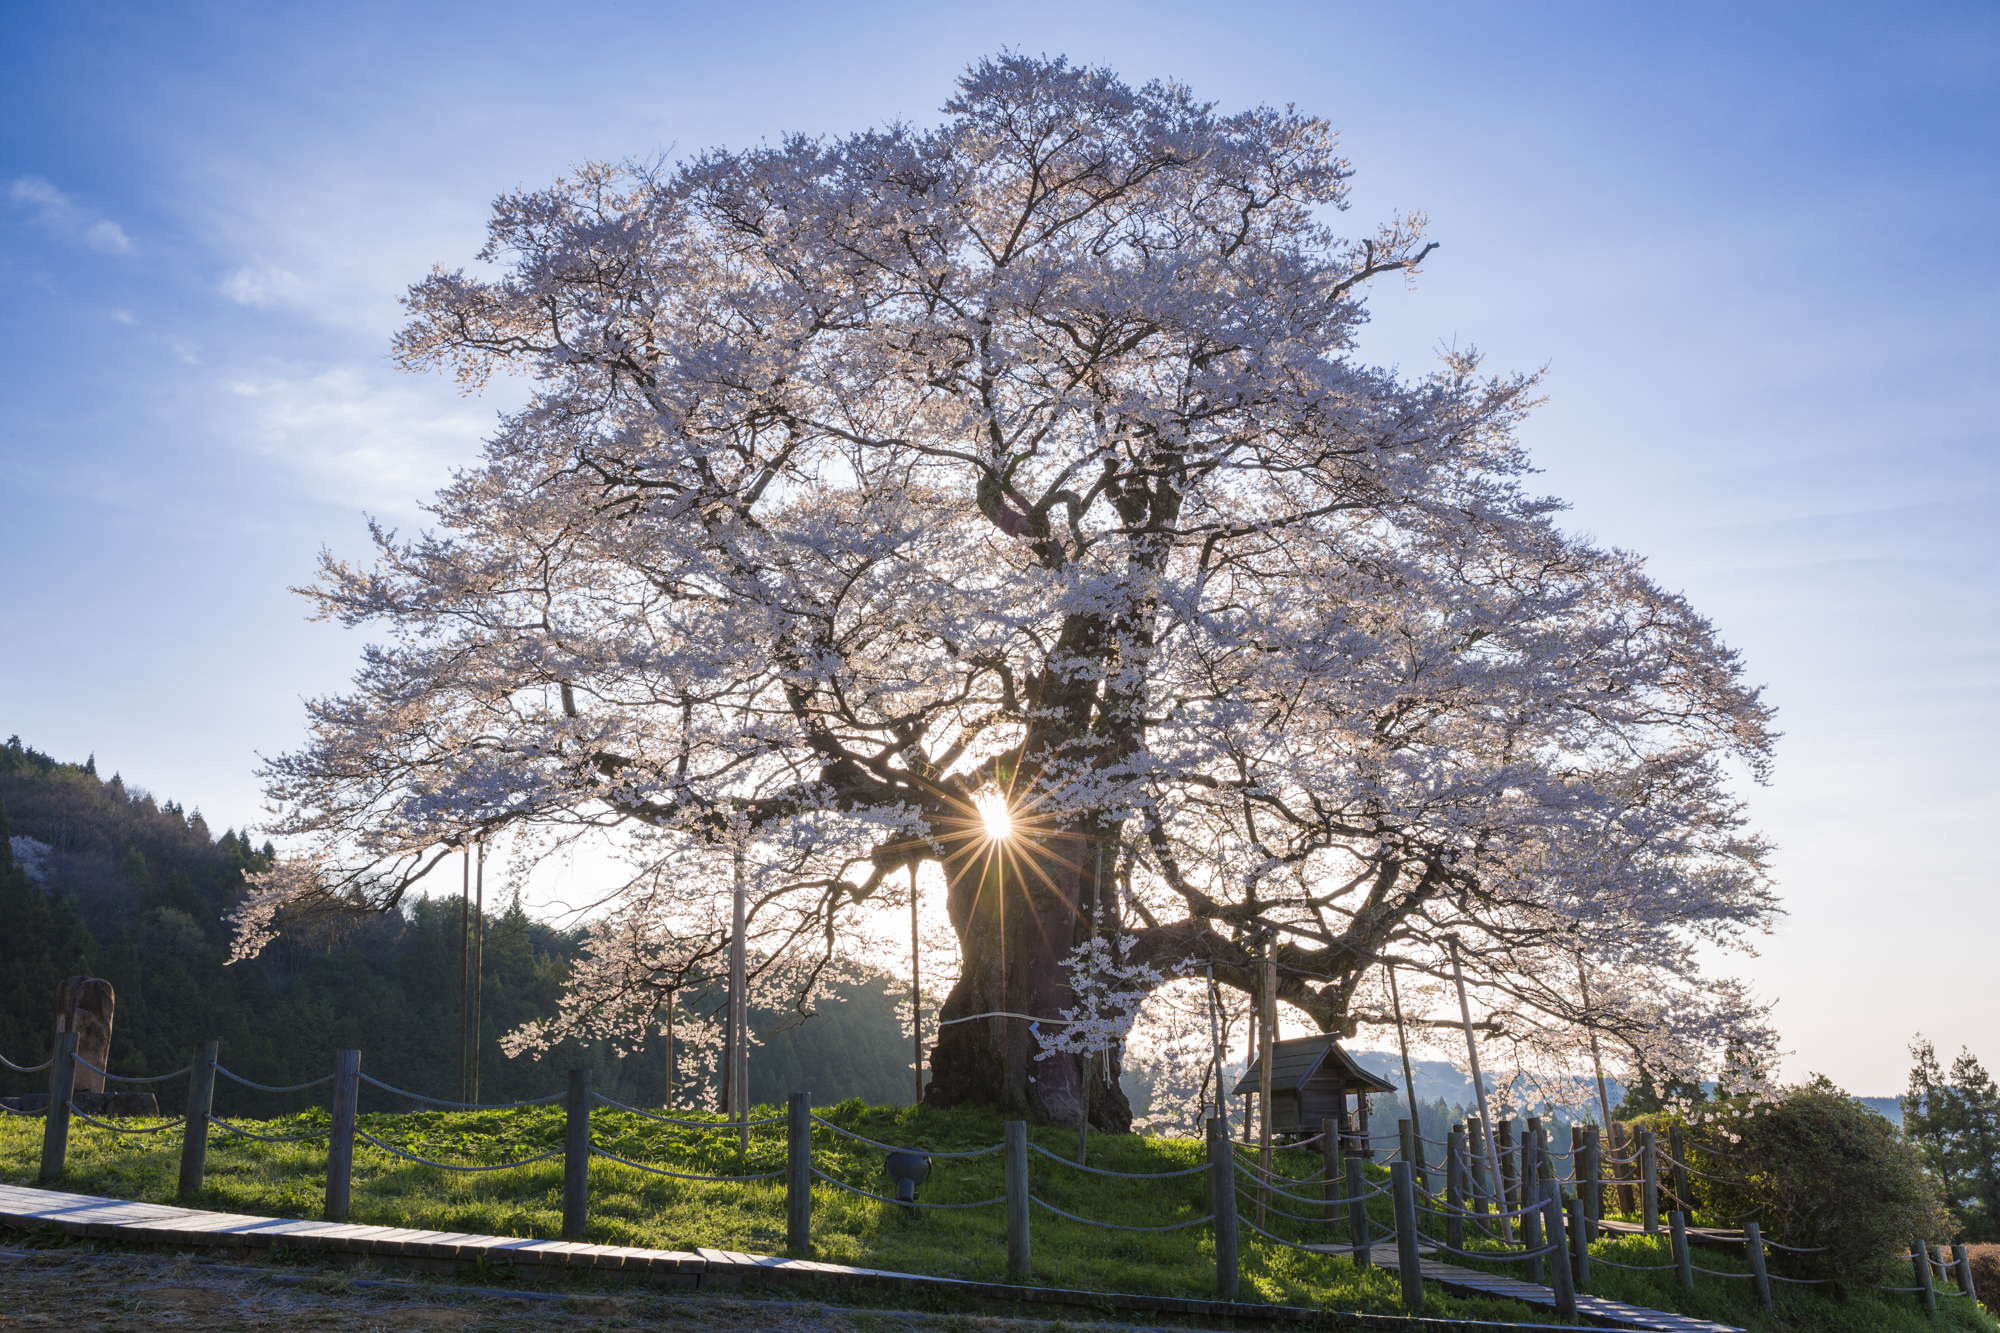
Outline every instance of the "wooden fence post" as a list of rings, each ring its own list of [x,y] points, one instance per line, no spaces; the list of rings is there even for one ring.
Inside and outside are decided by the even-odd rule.
[[[1550,1268],[1558,1316],[1567,1321],[1575,1320],[1577,1313],[1575,1284],[1566,1253],[1564,1218],[1559,1186],[1551,1179],[1539,1183],[1541,1210],[1546,1223],[1548,1239],[1554,1246]]]
[[[567,1241],[581,1241],[586,1228],[591,1137],[591,1070],[583,1068],[568,1070],[563,1168],[563,1207],[562,1238]]]
[[[1675,1207],[1688,1214],[1691,1222],[1694,1205],[1687,1165],[1686,1138],[1682,1126],[1677,1123],[1669,1126],[1669,1153],[1672,1169],[1672,1189]]]
[[[1239,1256],[1233,1149],[1226,1121],[1211,1117],[1206,1121],[1210,1171],[1209,1180],[1218,1295],[1222,1300],[1235,1301],[1239,1288]],[[1333,1122],[1322,1121],[1323,1129]]]
[[[1404,1160],[1391,1163],[1391,1188],[1397,1231],[1398,1265],[1403,1302],[1411,1315],[1422,1315],[1424,1307],[1423,1285],[1420,1259],[1415,1167],[1410,1161]]]
[[[1694,1286],[1691,1259],[1685,1225],[1685,1214],[1678,1210],[1669,1213],[1672,1258],[1676,1268],[1678,1284],[1685,1290],[1693,1291]]]
[[[1622,1160],[1613,1162],[1612,1176],[1617,1185],[1618,1209],[1621,1214],[1629,1217],[1638,1211],[1636,1196],[1631,1182],[1637,1175],[1637,1163]],[[1613,1156],[1620,1159],[1632,1156],[1633,1137],[1622,1124],[1614,1122],[1611,1128]]]
[[[1639,1130],[1643,1228],[1648,1233],[1657,1233],[1660,1225],[1658,1198],[1658,1166],[1655,1133],[1650,1127],[1643,1127]]]
[[[1912,1244],[1913,1270],[1917,1280],[1919,1302],[1927,1315],[1934,1318],[1936,1313],[1936,1295],[1931,1270],[1931,1262],[1928,1243],[1919,1239]]]
[[[1367,1212],[1362,1158],[1349,1153],[1345,1162],[1349,1238],[1354,1264],[1365,1267],[1372,1265],[1369,1217]]]
[[[1011,1276],[1022,1278],[1029,1276],[1031,1264],[1030,1223],[1030,1189],[1025,1121],[1012,1120],[1004,1123],[1004,1148],[1006,1191],[1006,1217],[1008,1240],[1008,1269]]]
[[[1587,1212],[1583,1198],[1577,1197],[1568,1201],[1568,1227],[1574,1285],[1578,1288],[1587,1288],[1591,1280]]]
[[[1584,1202],[1585,1236],[1586,1244],[1597,1239],[1603,1211],[1603,1203],[1601,1127],[1587,1126],[1584,1150],[1584,1175],[1579,1192]]]
[[[1761,1308],[1770,1309],[1773,1305],[1773,1295],[1766,1265],[1766,1256],[1759,1225],[1756,1221],[1749,1221],[1744,1224],[1746,1253],[1751,1269],[1754,1294]]]
[[[1952,1250],[1957,1283],[1961,1291],[1969,1297],[1976,1297],[1968,1246],[1961,1242],[1953,1245]]]
[[[65,1171],[67,1144],[71,1119],[69,1106],[74,1090],[76,1032],[56,1033],[49,1078],[49,1100],[46,1112],[40,1178],[45,1181],[59,1179]]]
[[[1446,1171],[1447,1244],[1457,1250],[1465,1247],[1464,1214],[1466,1206],[1465,1173],[1465,1134],[1462,1125],[1451,1127],[1447,1134]]]
[[[1523,1137],[1521,1144],[1522,1168],[1520,1174],[1522,1198],[1520,1224],[1522,1246],[1530,1252],[1543,1248],[1543,1213],[1541,1207],[1541,1182],[1538,1178],[1534,1137],[1530,1134]],[[1524,1260],[1525,1281],[1538,1285],[1544,1283],[1544,1260],[1539,1254],[1532,1253]]]
[[[1320,1124],[1322,1140],[1322,1192],[1325,1222],[1330,1233],[1340,1224],[1341,1155],[1337,1131],[1338,1121],[1331,1119],[1321,1119]]]
[[[1498,1211],[1502,1213],[1516,1212],[1521,1207],[1520,1174],[1516,1156],[1511,1112],[1494,1129],[1501,1179],[1496,1183]],[[1502,1234],[1507,1236],[1511,1224],[1502,1220]]]
[[[209,1118],[212,1108],[218,1041],[211,1040],[201,1044],[196,1050],[190,1077],[178,1189],[178,1197],[184,1200],[194,1198],[202,1190],[209,1126]]]
[[[358,1089],[361,1052],[357,1050],[340,1050],[336,1054],[332,1099],[332,1122],[329,1138],[324,1213],[325,1221],[344,1222],[349,1212],[354,1141],[358,1109]]]
[[[810,1258],[812,1143],[812,1124],[809,1093],[794,1092],[788,1095],[787,1110],[787,1245],[797,1258]]]

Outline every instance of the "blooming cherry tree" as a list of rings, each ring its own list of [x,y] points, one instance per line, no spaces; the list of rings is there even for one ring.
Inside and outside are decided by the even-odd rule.
[[[1070,1061],[1037,1062],[1028,1023],[1082,1005],[1065,964],[1102,908],[1131,968],[1198,964],[1240,992],[1261,984],[1254,939],[1274,938],[1280,998],[1331,1032],[1371,1020],[1365,978],[1387,958],[1406,976],[1440,976],[1453,937],[1495,1028],[1553,1042],[1586,1021],[1614,1040],[1696,1061],[1731,1039],[1762,1041],[1755,1005],[1699,975],[1697,946],[1741,944],[1776,908],[1732,780],[1764,776],[1770,716],[1708,624],[1627,555],[1564,534],[1557,504],[1522,489],[1531,379],[1484,376],[1468,351],[1408,380],[1355,359],[1370,280],[1415,274],[1430,250],[1417,214],[1348,240],[1333,231],[1351,176],[1326,122],[1286,109],[1223,113],[1175,84],[1128,85],[1108,71],[1010,55],[970,67],[937,124],[699,154],[677,165],[594,166],[496,203],[480,275],[440,268],[410,290],[400,360],[478,385],[495,371],[531,378],[537,390],[434,501],[435,528],[410,538],[380,531],[371,564],[328,559],[312,594],[327,617],[383,629],[350,693],[311,704],[311,743],[269,765],[268,789],[302,855],[244,915],[254,933],[319,900],[389,905],[458,845],[499,834],[626,839],[657,862],[745,838],[760,869],[752,926],[801,969],[840,951],[854,912],[918,862],[941,864],[961,963],[932,1058],[931,1102],[979,1101],[1073,1122],[1085,1100]],[[1093,1124],[1123,1129],[1129,1113],[1110,1060],[1087,1099]],[[974,805],[991,788],[1009,804],[1000,837]],[[1621,982],[1580,997],[1576,959]],[[695,909],[662,932],[720,928]]]

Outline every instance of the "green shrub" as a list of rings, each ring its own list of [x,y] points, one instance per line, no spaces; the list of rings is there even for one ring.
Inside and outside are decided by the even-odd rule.
[[[1797,1275],[1830,1277],[1842,1285],[1909,1281],[1908,1265],[1893,1263],[1914,1241],[1946,1239],[1955,1229],[1938,1184],[1917,1147],[1903,1138],[1888,1120],[1816,1074],[1810,1083],[1784,1089],[1772,1099],[1727,1101],[1704,1109],[1698,1134],[1724,1169],[1701,1192],[1712,1220],[1734,1225],[1746,1218],[1757,1218],[1766,1236],[1792,1246],[1826,1247],[1824,1253],[1803,1255],[1775,1252],[1773,1265]]]

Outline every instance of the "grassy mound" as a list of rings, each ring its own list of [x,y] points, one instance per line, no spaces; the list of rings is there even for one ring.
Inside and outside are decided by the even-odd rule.
[[[667,1179],[599,1158],[592,1162],[587,1241],[680,1250],[701,1246],[755,1253],[783,1252],[783,1180],[724,1184]],[[561,1159],[471,1176],[414,1164],[358,1141],[350,1218],[359,1223],[538,1238],[560,1235]],[[1004,1220],[1000,1207],[924,1212],[918,1217],[820,1182],[814,1189],[814,1257],[830,1262],[984,1281],[1006,1281]],[[1033,1284],[1143,1294],[1206,1297],[1214,1294],[1213,1241],[1205,1224],[1167,1232],[1104,1231],[1033,1210]],[[1671,1272],[1625,1273],[1598,1265],[1594,1293],[1760,1329],[1932,1329],[1908,1298],[1861,1299],[1845,1306],[1797,1288],[1787,1292],[1774,1319],[1755,1310],[1745,1283],[1701,1276],[1693,1294],[1674,1288]],[[1200,1217],[1207,1211],[1204,1174],[1149,1181],[1111,1179],[1074,1170],[1075,1131],[1039,1128],[1029,1139],[1065,1162],[1030,1152],[1033,1193],[1066,1213],[1129,1226],[1159,1227]],[[1376,1248],[1377,1267],[1358,1267],[1348,1257],[1304,1253],[1263,1240],[1244,1229],[1241,1264],[1241,1299],[1380,1313],[1403,1311],[1392,1249]],[[206,1188],[197,1206],[256,1215],[319,1217],[324,1191],[324,1143],[267,1144],[212,1131]],[[361,1129],[418,1156],[465,1165],[500,1164],[560,1148],[564,1127],[560,1107],[516,1111],[362,1115]],[[783,1168],[784,1125],[758,1127],[745,1154],[732,1133],[671,1126],[602,1108],[592,1116],[598,1147],[636,1162],[697,1174],[751,1175]],[[72,1134],[66,1189],[117,1197],[172,1203],[178,1174],[179,1134],[119,1135],[78,1123]],[[850,1102],[820,1111],[826,1119],[867,1138],[943,1152],[982,1148],[1000,1141],[1003,1117],[984,1111],[870,1107]],[[1172,1172],[1204,1161],[1198,1141],[1098,1134],[1091,1139],[1090,1166],[1126,1172]],[[1004,1194],[1003,1162],[998,1154],[938,1161],[921,1194],[925,1203],[968,1203]],[[891,1193],[878,1151],[818,1127],[814,1164],[836,1179],[875,1193]],[[0,1178],[32,1185],[39,1164],[40,1119],[0,1118]],[[1512,1302],[1451,1296],[1431,1289],[1427,1315],[1549,1323],[1549,1316]],[[1317,1206],[1273,1195],[1266,1230],[1322,1244],[1330,1238]],[[1600,1241],[1602,1257],[1633,1264],[1664,1262],[1665,1241]],[[242,1126],[268,1136],[325,1129],[324,1109]],[[1942,1327],[2000,1330],[1963,1300],[1946,1300]],[[1316,1150],[1278,1153],[1285,1174],[1310,1179],[1320,1166]],[[1370,1205],[1376,1227],[1390,1229],[1389,1200],[1378,1196]],[[1703,1267],[1741,1269],[1721,1255],[1703,1254]]]

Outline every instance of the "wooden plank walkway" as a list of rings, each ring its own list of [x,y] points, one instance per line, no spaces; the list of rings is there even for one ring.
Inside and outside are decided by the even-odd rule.
[[[240,1253],[369,1255],[433,1271],[470,1263],[534,1280],[578,1270],[684,1288],[739,1288],[745,1277],[791,1283],[831,1281],[863,1288],[946,1291],[996,1301],[1041,1303],[1268,1322],[1325,1321],[1329,1312],[1300,1307],[1079,1291],[971,1281],[700,1248],[682,1252],[238,1215],[0,1184],[0,1223],[18,1227],[53,1226],[72,1236]],[[1743,1333],[1731,1327],[1578,1295],[1579,1313],[1592,1325],[1657,1333]],[[1545,1311],[1554,1307],[1550,1288],[1425,1259],[1424,1277],[1447,1290],[1512,1299]],[[1358,1328],[1509,1329],[1552,1327],[1338,1313],[1339,1325]],[[1345,1247],[1309,1247],[1338,1256]]]

